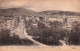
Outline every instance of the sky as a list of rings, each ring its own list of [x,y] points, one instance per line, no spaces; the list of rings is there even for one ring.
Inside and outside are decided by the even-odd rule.
[[[80,8],[79,10],[80,6],[80,0],[0,0],[0,9],[9,8],[22,7],[27,8],[25,9],[30,9],[35,11],[39,11],[50,10],[58,10],[69,11],[73,11],[80,12]]]

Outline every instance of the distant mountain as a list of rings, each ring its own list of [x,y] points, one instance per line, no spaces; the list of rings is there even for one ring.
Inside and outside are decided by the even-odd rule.
[[[9,15],[14,15],[12,16],[17,15],[32,15],[36,14],[36,12],[28,9],[22,8],[9,8],[7,9],[0,9],[0,15],[6,16]]]
[[[7,9],[0,9],[0,16],[15,16],[13,15],[21,16],[19,15],[23,16],[21,15],[32,16],[42,16],[43,17],[49,15],[47,16],[54,15],[52,16],[56,15],[60,15],[63,16],[61,15],[72,16],[80,16],[80,13],[78,12],[65,11],[55,10],[50,10],[46,11],[36,12],[35,11],[23,8],[9,8]]]
[[[80,16],[80,12],[78,12],[66,11],[54,10],[50,10],[46,11],[39,12],[40,14],[51,15],[60,15],[73,16]]]

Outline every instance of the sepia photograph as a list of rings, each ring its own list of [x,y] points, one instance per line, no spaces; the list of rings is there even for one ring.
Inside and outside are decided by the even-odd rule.
[[[39,49],[45,49],[47,51],[50,49],[52,51],[59,51],[57,50],[66,51],[79,51],[80,45],[80,0],[0,0],[0,51],[4,51],[9,50],[7,51],[12,51],[11,49],[14,49],[15,51],[28,51],[32,49],[33,50],[32,51],[34,51],[33,48],[34,49],[38,49],[36,50],[35,51],[42,51],[44,51]],[[18,50],[16,50],[15,49],[16,49]]]

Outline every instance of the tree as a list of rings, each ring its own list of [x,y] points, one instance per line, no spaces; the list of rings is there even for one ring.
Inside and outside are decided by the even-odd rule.
[[[59,30],[57,33],[57,29],[56,31],[53,30],[54,26],[51,25],[51,27],[48,27],[44,24],[40,22],[38,24],[38,29],[37,30],[38,32],[34,34],[37,34],[39,37],[37,41],[38,41],[45,44],[49,45],[53,44],[51,45],[59,45],[59,36],[60,38],[59,34]],[[57,26],[57,23],[55,28],[56,30],[58,25]],[[52,29],[52,27],[53,27],[53,28]]]
[[[69,36],[69,42],[68,40],[69,44],[72,44],[76,45],[80,44],[80,23],[78,22],[74,22],[74,24],[71,30],[71,34]]]
[[[17,44],[17,45],[21,43],[20,38],[19,36],[14,33],[12,37],[12,44]]]
[[[61,29],[63,27],[63,23],[62,22],[54,21],[55,22],[50,22],[51,29],[52,28],[57,29]]]
[[[0,43],[3,44],[8,44],[10,36],[10,30],[6,29],[2,29],[0,33]]]

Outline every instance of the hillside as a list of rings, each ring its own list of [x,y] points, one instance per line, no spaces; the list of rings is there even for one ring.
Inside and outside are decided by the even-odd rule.
[[[80,13],[78,12],[65,11],[55,10],[50,10],[46,11],[36,12],[35,11],[23,8],[10,8],[6,9],[0,9],[0,16],[15,16],[13,15],[21,16],[19,15],[23,16],[21,15],[30,16],[42,16],[43,17],[49,15],[47,16],[51,16],[52,14],[52,16],[56,15],[60,15],[60,16],[64,15],[69,16],[80,16]]]
[[[4,16],[13,15],[11,16],[18,15],[16,16],[25,15],[32,15],[36,14],[36,12],[28,9],[22,8],[10,8],[6,9],[0,9],[0,15]]]
[[[80,13],[78,12],[66,11],[54,10],[50,10],[46,11],[39,12],[40,14],[51,15],[60,15],[73,16],[80,16]]]

